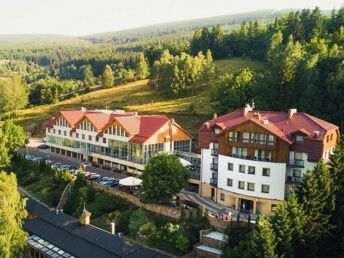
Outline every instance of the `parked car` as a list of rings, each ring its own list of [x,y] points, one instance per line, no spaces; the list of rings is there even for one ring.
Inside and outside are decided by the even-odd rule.
[[[101,176],[99,174],[95,173],[88,173],[85,177],[85,179],[92,181],[96,180]]]
[[[107,181],[109,178],[107,177],[99,177],[96,181],[95,179],[95,183],[102,184],[102,183]]]
[[[46,164],[51,166],[51,165],[55,163],[54,161],[50,160],[45,160],[45,162]]]
[[[43,159],[40,157],[36,156],[31,159],[31,160],[35,162],[39,162]]]
[[[61,168],[62,171],[69,170],[70,170],[70,166],[68,165],[62,165]]]
[[[25,159],[28,160],[32,160],[34,157],[35,156],[29,155],[25,155]]]
[[[62,165],[61,163],[57,162],[55,164],[54,162],[51,166],[51,168],[56,169],[60,168]]]
[[[42,149],[49,149],[49,145],[48,145],[44,143],[45,144],[41,144],[37,146],[37,148]]]

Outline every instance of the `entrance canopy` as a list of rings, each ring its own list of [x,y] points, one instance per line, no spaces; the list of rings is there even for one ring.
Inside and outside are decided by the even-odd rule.
[[[119,184],[123,186],[138,186],[142,184],[142,180],[134,177],[129,177],[119,180]]]

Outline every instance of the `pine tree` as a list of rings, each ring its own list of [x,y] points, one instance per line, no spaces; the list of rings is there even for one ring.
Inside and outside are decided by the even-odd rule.
[[[102,84],[106,87],[110,87],[114,86],[114,77],[113,72],[110,66],[108,65],[107,64],[104,68],[102,75],[101,74]]]
[[[333,179],[334,183],[334,189],[336,197],[335,209],[333,213],[331,218],[331,222],[335,227],[332,232],[333,235],[326,241],[329,245],[329,248],[327,248],[327,252],[332,254],[333,258],[337,253],[344,253],[344,191],[344,136],[342,136],[334,151],[333,155],[330,156],[330,174]]]
[[[333,227],[330,223],[331,213],[333,212],[335,205],[335,199],[332,179],[329,170],[323,162],[324,161],[319,161],[313,171],[308,171],[305,176],[301,185],[297,189],[297,194],[299,202],[302,206],[306,218],[306,222],[304,228],[305,247],[299,250],[304,257],[311,257],[318,252],[319,243],[318,242],[320,238],[329,234]]]
[[[257,226],[250,241],[254,241],[249,245],[252,246],[256,257],[267,258],[272,258],[277,257],[275,252],[276,246],[276,238],[272,225],[268,219],[263,217],[264,218],[259,219]]]
[[[276,236],[276,244],[277,246],[276,251],[280,257],[291,257],[295,255],[295,251],[303,246],[303,229],[305,224],[306,218],[304,214],[300,205],[297,200],[296,193],[292,192],[286,201],[285,201],[278,206],[275,216],[274,215],[272,223]]]

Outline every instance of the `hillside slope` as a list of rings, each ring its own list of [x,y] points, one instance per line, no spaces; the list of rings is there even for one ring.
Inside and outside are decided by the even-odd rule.
[[[100,90],[83,95],[54,104],[48,105],[44,105],[26,109],[19,111],[19,116],[14,120],[18,123],[24,126],[27,131],[37,134],[41,131],[41,125],[50,118],[53,113],[62,108],[74,108],[78,109],[82,107],[89,109],[124,109],[128,111],[136,111],[142,114],[165,114],[172,117],[195,136],[198,134],[198,130],[203,122],[211,117],[213,111],[208,96],[209,89],[205,88],[195,96],[191,96],[180,98],[167,98],[158,94],[147,86],[148,80],[139,81],[118,86],[113,88]],[[264,64],[260,62],[244,58],[234,58],[215,61],[215,63],[218,67],[218,77],[226,72],[230,72],[234,73],[243,68],[249,68],[256,71],[260,71],[264,69]]]

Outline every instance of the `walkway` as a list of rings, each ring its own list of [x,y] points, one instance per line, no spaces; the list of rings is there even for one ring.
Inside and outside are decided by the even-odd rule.
[[[227,213],[231,212],[234,220],[235,220],[239,211],[236,210],[222,205],[215,202],[209,199],[202,197],[198,194],[194,192],[185,191],[181,191],[178,195],[182,199],[190,201],[202,206],[203,207],[207,210],[216,213]],[[240,220],[247,220],[248,218],[248,214],[242,213],[240,213]],[[251,214],[251,220],[252,222],[256,220],[257,215],[255,215]]]

